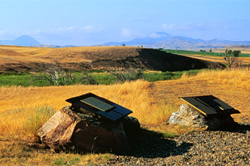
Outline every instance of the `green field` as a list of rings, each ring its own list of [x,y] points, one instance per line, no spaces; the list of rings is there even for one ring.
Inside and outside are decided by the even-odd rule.
[[[195,51],[181,50],[167,49],[163,49],[163,51],[174,54],[194,55],[210,56],[217,56],[222,57],[226,55],[224,53],[208,52]],[[240,54],[240,57],[250,57],[250,54]]]
[[[12,74],[1,74],[0,77],[0,86],[21,86],[25,87],[30,86],[50,86],[49,82],[45,80],[38,80],[34,79],[34,75],[33,75],[29,73],[19,74],[14,73]],[[94,82],[90,83],[84,79],[80,79],[87,76],[85,75],[80,72],[73,72],[73,74],[72,74],[75,78],[77,84],[101,84],[108,85],[113,84],[119,82],[119,79],[113,74],[109,73],[105,73],[102,71],[98,71],[93,72],[93,71],[88,72],[89,77],[90,75],[94,80]],[[147,73],[149,72],[144,72],[141,78],[150,82],[158,81],[163,80],[169,80],[176,79],[180,78],[185,72],[188,75],[193,75],[197,74],[197,73],[202,70],[191,70],[187,71],[183,71],[169,72],[170,71],[162,72],[153,72]],[[129,73],[124,73],[125,76],[131,75],[129,76],[130,80],[138,79],[133,75],[134,74]],[[67,83],[66,84],[66,85],[70,85],[74,83],[71,81]]]

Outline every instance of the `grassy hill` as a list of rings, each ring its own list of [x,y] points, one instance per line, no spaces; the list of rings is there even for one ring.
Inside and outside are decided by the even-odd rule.
[[[207,68],[214,67],[218,68],[223,66],[221,64],[182,56],[176,55],[158,50],[154,49],[150,49],[133,47],[81,47],[59,48],[49,48],[29,47],[7,46],[0,46],[0,73],[17,72],[39,71],[39,64],[52,64],[57,61],[63,64],[64,68],[75,70],[94,69],[100,69],[129,68],[129,67],[136,68],[143,68],[152,70],[169,71],[173,71],[195,69]]]

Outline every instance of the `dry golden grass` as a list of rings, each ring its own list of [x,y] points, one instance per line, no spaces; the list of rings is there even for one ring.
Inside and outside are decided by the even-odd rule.
[[[52,57],[62,62],[77,62],[86,60],[91,61],[93,61],[99,59],[109,59],[116,58],[114,59],[121,58],[122,58],[130,56],[134,56],[138,55],[138,52],[137,52],[135,47],[116,47],[110,46],[108,47],[82,47],[66,48],[62,48],[54,49],[48,54],[44,55],[44,58],[48,58],[50,59]]]
[[[213,56],[209,56],[207,55],[205,56],[201,54],[200,55],[198,54],[193,55],[187,54],[185,56],[198,59],[214,62],[216,62],[225,63],[224,58],[225,57]],[[213,52],[218,53],[225,53],[226,48],[227,49],[236,50],[240,50],[241,52],[241,53],[245,54],[249,54],[250,52],[250,46],[240,47],[242,46],[231,46],[233,47],[221,48],[215,48],[214,47]],[[243,64],[248,65],[250,64],[250,58],[248,57],[239,57],[238,60],[240,62]],[[209,51],[208,49],[207,51]]]
[[[250,110],[249,105],[250,100],[248,96],[250,89],[250,71],[246,69],[233,69],[235,70],[209,71],[200,72],[197,76],[188,76],[184,74],[181,79],[151,83],[141,80],[133,82],[127,82],[123,84],[108,85],[81,85],[54,87],[1,87],[0,90],[0,131],[1,135],[7,134],[10,135],[27,135],[27,129],[31,135],[50,117],[42,117],[43,109],[50,109],[56,111],[70,103],[65,102],[65,99],[91,92],[108,99],[132,110],[134,112],[131,115],[139,119],[140,123],[147,126],[153,126],[165,123],[173,111],[177,111],[182,102],[178,97],[204,95],[213,95],[218,97],[240,111],[241,115],[233,115],[236,121],[240,121],[244,118],[250,120],[248,114]],[[31,119],[37,118],[35,117],[40,116],[39,123],[32,128],[27,126],[30,118]]]
[[[60,152],[62,153],[56,153],[46,149],[40,147],[36,147],[31,144],[30,145],[25,141],[21,141],[18,139],[7,139],[3,137],[0,137],[0,165],[8,166],[19,165],[54,165],[98,165],[98,163],[107,161],[112,156],[114,155],[110,154],[82,154],[66,153]]]
[[[52,62],[53,64],[54,59],[62,63],[65,62],[73,62],[86,61],[90,61],[103,58],[124,57],[130,56],[134,56],[138,54],[135,47],[78,47],[56,48],[51,48],[31,47],[9,46],[1,46],[0,53],[0,66],[1,64],[12,63],[17,63],[40,62],[46,62],[44,63]]]
[[[149,98],[149,94],[151,87],[151,83],[139,80],[139,81],[129,83],[119,84],[107,86],[103,85],[95,86],[88,86],[82,85],[55,87],[30,87],[26,88],[22,87],[1,87],[0,90],[1,98],[0,103],[1,107],[0,111],[1,115],[0,120],[0,131],[1,135],[7,134],[10,135],[27,135],[27,123],[31,117],[33,120],[37,115],[39,111],[38,110],[45,106],[52,106],[54,110],[58,110],[63,107],[70,104],[65,102],[65,99],[91,92],[98,95],[108,99],[132,110],[133,112],[132,116],[137,117],[141,123],[146,124],[157,124],[161,123],[166,122],[171,113],[161,103],[156,103],[153,98]],[[37,127],[41,126],[45,122],[46,118],[42,118],[42,114],[39,114],[40,119],[40,123]],[[34,134],[37,128],[33,128],[31,131],[30,127],[30,134]]]
[[[74,70],[82,70],[84,66],[91,66],[91,62],[95,61],[104,60],[102,59],[109,60],[116,60],[125,59],[128,57],[133,57],[138,55],[137,48],[135,47],[79,47],[57,48],[49,48],[29,47],[7,46],[1,46],[0,51],[0,73],[7,73],[15,71],[18,72],[26,72],[32,70],[37,70],[39,65],[37,64],[49,64],[53,63],[58,62],[65,67]],[[96,68],[92,66],[94,68],[98,70],[100,66],[96,65]]]
[[[177,80],[163,81],[154,83],[154,89],[155,99],[163,100],[164,101],[171,105],[178,106],[183,103],[179,98],[180,97],[194,96],[205,95],[213,95],[219,98],[241,112],[241,114],[232,115],[235,120],[239,122],[246,120],[250,123],[250,117],[249,115],[250,109],[249,105],[250,101],[249,95],[250,91],[250,71],[247,69],[236,69],[232,70],[227,70],[205,71],[201,72],[196,76],[189,76],[183,75],[181,79]]]
[[[91,92],[117,103],[134,111],[131,115],[137,118],[143,127],[150,130],[180,134],[194,130],[184,126],[177,126],[165,125],[172,112],[178,111],[179,107],[183,102],[177,97],[204,95],[214,95],[240,111],[242,113],[233,115],[233,118],[238,122],[246,121],[250,122],[250,109],[249,105],[250,101],[249,95],[250,91],[250,71],[246,69],[234,69],[236,70],[210,71],[204,71],[195,76],[188,76],[184,74],[181,79],[151,83],[144,81],[129,82],[107,86],[103,85],[81,85],[54,87],[0,87],[0,165],[62,165],[67,162],[72,165],[76,163],[84,165],[90,164],[97,165],[99,161],[107,160],[112,154],[104,154],[100,155],[94,154],[84,155],[76,154],[54,153],[48,150],[34,147],[29,143],[37,141],[35,134],[38,128],[42,126],[51,116],[54,112],[69,104],[65,99]],[[1,46],[0,53],[0,66],[9,63],[48,62],[53,62],[53,58],[63,62],[91,61],[97,58],[104,58],[115,53],[118,57],[138,55],[136,49],[131,47],[86,47],[64,48],[39,48],[29,47]],[[217,57],[219,62],[221,57]],[[247,57],[244,61],[249,61]]]
[[[103,85],[82,85],[54,87],[0,87],[0,163],[6,165],[17,165],[21,163],[25,165],[54,165],[62,163],[76,163],[85,165],[90,164],[97,164],[110,158],[113,154],[104,154],[100,155],[94,154],[84,155],[76,154],[54,153],[48,150],[34,147],[29,145],[30,142],[36,141],[35,132],[52,115],[40,110],[49,110],[49,106],[55,107],[51,110],[51,114],[70,103],[65,103],[65,99],[86,93],[91,92],[115,102],[134,111],[131,115],[138,118],[143,127],[151,130],[163,132],[167,134],[170,133],[182,134],[194,130],[186,126],[177,126],[165,125],[172,112],[178,111],[180,105],[184,103],[177,97],[204,95],[214,95],[240,111],[242,113],[233,115],[233,118],[238,122],[246,121],[250,122],[250,117],[249,115],[250,109],[249,105],[250,101],[249,95],[250,91],[250,71],[245,69],[230,70],[204,71],[195,76],[188,76],[184,74],[181,79],[175,80],[163,81],[152,83],[140,80],[128,83],[111,85],[107,86]]]
[[[50,109],[45,106],[54,106],[52,113],[69,104],[65,102],[65,99],[91,92],[108,99],[132,110],[133,112],[131,115],[138,118],[141,124],[145,126],[152,125],[153,123],[160,124],[167,121],[173,110],[169,110],[169,108],[164,107],[164,103],[160,104],[150,97],[151,86],[152,84],[145,81],[139,80],[135,82],[127,82],[123,84],[118,84],[107,86],[102,85],[96,86],[88,86],[82,85],[55,87],[30,87],[26,88],[22,87],[0,87],[0,93],[1,95],[0,106],[0,163],[7,165],[17,165],[21,163],[27,165],[54,165],[67,162],[68,164],[76,162],[79,164],[88,165],[86,164],[95,165],[109,158],[112,154],[90,154],[84,155],[76,154],[54,153],[45,149],[30,147],[28,144],[38,140],[35,136],[36,131],[40,127],[52,116],[45,111],[39,111]]]
[[[197,55],[183,55],[185,56],[198,59],[203,60],[209,61],[212,62],[216,62],[225,63],[224,57],[209,56]],[[239,57],[238,60],[241,64],[248,65],[250,64],[250,58],[248,57]]]
[[[233,50],[239,50],[242,52],[240,53],[249,54],[250,52],[250,46],[230,46],[232,47],[223,48],[219,48],[213,49],[213,53],[214,52],[224,53],[227,48]]]
[[[184,74],[180,80],[173,80],[151,83],[141,80],[133,82],[127,82],[123,84],[107,85],[79,85],[54,87],[56,86],[46,87],[0,87],[0,131],[1,135],[7,134],[10,135],[27,135],[27,123],[29,119],[33,119],[38,116],[40,117],[39,124],[32,129],[29,127],[30,134],[34,134],[37,128],[43,124],[49,117],[42,118],[41,112],[45,109],[50,109],[56,111],[70,103],[65,102],[65,99],[91,92],[108,99],[132,110],[134,112],[131,115],[139,119],[140,123],[151,126],[158,125],[166,122],[172,112],[177,111],[182,102],[178,97],[204,95],[213,95],[218,97],[240,111],[241,115],[233,115],[236,121],[240,121],[244,118],[250,120],[248,114],[250,110],[249,105],[250,99],[248,95],[250,91],[250,71],[246,69],[236,69],[232,70],[227,70],[205,71],[201,72],[196,76],[188,76]]]
[[[31,47],[7,46],[1,45],[0,52],[0,65],[8,64],[23,63],[30,63],[34,62],[39,63],[43,62],[46,63],[52,63],[56,60],[62,63],[72,62],[91,62],[91,61],[104,58],[104,59],[121,58],[138,55],[137,48],[135,47],[115,47],[111,46],[107,47],[79,47],[57,48],[51,48]],[[224,62],[222,57],[196,56],[196,58],[206,60],[218,62]],[[240,47],[240,48],[235,47],[229,49],[237,50],[241,50],[242,53],[250,53],[250,48],[244,48]],[[241,61],[245,62],[250,63],[250,58],[240,58]],[[220,49],[214,49],[214,52],[224,52],[225,48]]]
[[[0,53],[0,64],[13,63],[17,63],[21,62],[25,63],[30,62],[40,62],[43,60],[42,57],[47,54],[53,49],[51,48],[28,47],[10,46],[1,46]],[[47,60],[46,62],[48,62]]]

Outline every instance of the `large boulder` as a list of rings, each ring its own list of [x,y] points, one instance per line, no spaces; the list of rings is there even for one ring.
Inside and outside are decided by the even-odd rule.
[[[169,124],[179,125],[183,125],[192,127],[197,128],[203,128],[211,130],[223,129],[223,128],[231,126],[235,124],[234,120],[233,119],[230,115],[227,114],[222,116],[208,117],[205,116],[193,107],[187,104],[184,104],[180,106],[180,110],[176,112],[172,113],[172,114],[168,121]]]
[[[64,150],[70,150],[88,152],[96,153],[103,152],[109,152],[120,153],[125,152],[129,150],[128,135],[131,135],[137,131],[140,127],[140,125],[137,119],[132,117],[126,117],[122,120],[115,122],[106,121],[92,113],[85,111],[78,112],[77,110],[74,110],[70,107],[64,107],[53,115],[37,132],[37,134],[42,142],[51,148],[57,151]],[[129,128],[133,129],[130,132]]]

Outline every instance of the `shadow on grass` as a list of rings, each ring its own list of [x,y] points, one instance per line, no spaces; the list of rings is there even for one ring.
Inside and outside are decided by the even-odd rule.
[[[187,152],[193,144],[191,143],[183,142],[179,144],[175,141],[169,139],[163,136],[163,134],[152,131],[151,131],[144,129],[140,129],[137,134],[138,135],[131,140],[130,141],[130,151],[122,155],[124,155],[138,157],[148,158],[165,157],[178,155],[182,155],[182,154]]]
[[[189,150],[193,145],[193,143],[183,142],[179,143],[173,140],[174,139],[167,138],[164,134],[141,128],[133,135],[128,138],[133,138],[129,140],[130,147],[130,151],[120,154],[115,154],[117,155],[121,155],[135,157],[140,158],[138,157],[149,158],[155,158],[159,157],[163,158],[171,156],[183,155],[185,153],[189,151]],[[219,129],[213,131],[223,131],[234,132],[243,133],[245,134],[250,131],[250,125],[248,124],[242,124],[234,123],[233,125]],[[39,146],[33,146],[33,148],[42,149],[46,149],[49,147],[42,145],[44,144],[36,144]],[[70,153],[85,154],[85,152],[80,152],[78,151],[74,152],[70,151]]]
[[[235,132],[242,133],[246,134],[247,131],[250,131],[250,123],[246,124],[242,124],[238,123],[234,122],[236,123],[231,124],[233,125],[223,127],[220,129],[218,129],[222,131]]]
[[[130,149],[128,152],[120,153],[115,153],[115,155],[127,156],[139,158],[139,157],[148,158],[155,158],[160,157],[164,158],[170,156],[182,155],[183,154],[187,152],[193,144],[192,143],[182,142],[180,145],[179,143],[175,141],[165,137],[163,133],[156,132],[141,128],[134,134],[134,136],[131,135],[129,138],[133,138],[129,140]],[[30,146],[30,148],[33,148],[39,150],[46,150],[50,149],[44,144],[39,143],[35,143]],[[65,151],[65,153],[82,154],[88,154],[87,152],[79,151]],[[114,158],[110,160],[115,160]]]
[[[140,129],[137,134],[138,135],[132,139],[134,140],[130,140],[130,151],[124,155],[136,157],[151,158],[161,157],[163,158],[171,156],[174,156],[181,155],[189,151],[189,150],[193,145],[193,143],[184,142],[180,143],[177,142],[171,139],[164,137],[164,135],[163,134],[148,130],[144,129]],[[220,129],[218,130],[223,131],[234,132],[243,133],[245,134],[250,131],[250,124],[242,124],[234,123],[232,126]]]

